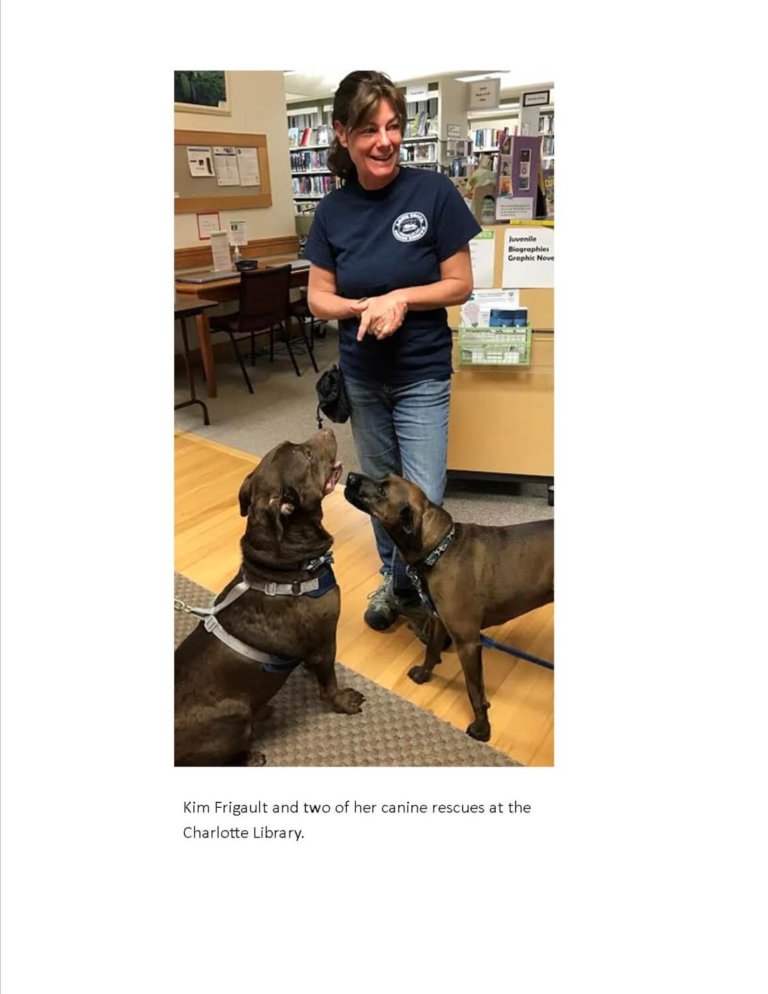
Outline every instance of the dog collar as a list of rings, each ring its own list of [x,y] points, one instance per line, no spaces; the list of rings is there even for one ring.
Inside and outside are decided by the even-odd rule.
[[[318,598],[337,585],[332,568],[328,565],[318,576],[302,582],[296,581],[289,583],[263,582],[248,581],[250,589],[258,590],[270,596],[299,596],[306,595]]]
[[[454,539],[455,535],[455,528],[453,525],[450,530],[434,550],[422,559],[421,563],[425,566],[430,567],[436,563],[448,548]]]
[[[250,562],[252,562],[257,566],[277,572],[292,572],[297,571],[316,572],[325,565],[329,565],[334,562],[333,552],[329,551],[320,556],[302,563],[297,563],[280,566],[276,566],[270,563],[260,562],[258,558],[254,556],[250,556]]]
[[[427,567],[432,567],[441,557],[454,540],[456,527],[452,526],[450,530],[435,549],[434,549],[418,563],[406,566],[406,573],[421,599],[432,615],[436,615],[436,609],[428,594],[424,589],[421,576],[419,571]]]

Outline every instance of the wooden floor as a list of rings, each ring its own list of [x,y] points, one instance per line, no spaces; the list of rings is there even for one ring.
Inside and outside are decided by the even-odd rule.
[[[423,661],[424,647],[402,622],[384,634],[372,631],[362,622],[368,593],[378,585],[378,562],[369,518],[344,500],[342,484],[324,502],[324,525],[334,537],[334,569],[343,595],[336,650],[340,662],[464,731],[472,717],[459,661],[455,651],[445,652],[428,685],[415,685],[407,676],[408,668]],[[243,479],[259,461],[257,457],[190,434],[175,433],[175,567],[178,572],[216,592],[234,575],[240,564],[239,542],[245,524],[239,513],[237,495]],[[527,766],[552,766],[554,761],[553,672],[496,650],[483,649],[484,670],[492,730],[491,745]],[[491,638],[553,661],[554,611],[550,604],[505,625],[486,631]]]

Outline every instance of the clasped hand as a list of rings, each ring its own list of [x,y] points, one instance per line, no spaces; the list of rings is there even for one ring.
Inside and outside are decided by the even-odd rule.
[[[407,304],[390,294],[380,296],[363,299],[350,304],[354,312],[361,315],[360,324],[356,340],[361,341],[367,333],[380,340],[392,336],[402,324],[408,309]]]

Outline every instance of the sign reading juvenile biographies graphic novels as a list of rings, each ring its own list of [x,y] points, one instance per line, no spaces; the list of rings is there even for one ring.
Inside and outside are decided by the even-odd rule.
[[[526,227],[513,225],[505,232],[502,281],[503,287],[532,288],[550,288],[554,286],[554,228],[547,226],[538,226]]]

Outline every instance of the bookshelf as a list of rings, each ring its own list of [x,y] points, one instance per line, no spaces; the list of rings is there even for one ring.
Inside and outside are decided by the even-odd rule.
[[[468,174],[482,165],[495,172],[499,149],[498,143],[505,130],[511,135],[532,133],[530,127],[537,127],[541,142],[542,171],[544,176],[545,191],[549,190],[554,201],[555,135],[555,108],[551,96],[552,91],[550,83],[550,103],[537,108],[536,117],[530,116],[526,120],[534,122],[521,127],[521,117],[519,106],[524,90],[501,99],[503,103],[509,102],[518,105],[505,110],[500,108],[494,111],[469,112],[467,116],[468,137],[472,143],[472,154],[470,158]],[[553,208],[551,213],[547,217],[554,217]]]
[[[430,81],[407,81],[398,86],[406,99],[408,122],[400,151],[400,162],[402,166],[447,171],[451,160],[448,141],[466,138],[467,86],[452,79],[435,79]],[[293,102],[287,108],[290,166],[295,215],[303,216],[313,213],[318,202],[339,184],[327,168],[327,151],[332,138],[332,97]],[[422,94],[419,99],[409,99],[417,91]]]
[[[332,136],[332,103],[329,97],[318,100],[297,102],[287,107],[290,166],[295,215],[300,216],[312,215],[319,201],[327,194],[337,187],[337,182],[327,167],[327,155]]]
[[[466,84],[447,78],[439,78],[428,81],[407,81],[398,87],[406,99],[408,122],[400,151],[401,166],[427,168],[437,171],[447,171],[451,158],[448,152],[448,141],[466,139],[467,93]]]
[[[538,132],[542,139],[541,152],[543,168],[554,168],[555,150],[555,119],[554,106],[550,106],[542,109],[539,114]]]

